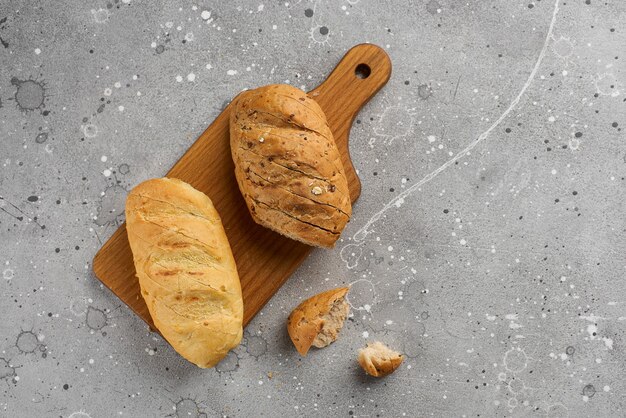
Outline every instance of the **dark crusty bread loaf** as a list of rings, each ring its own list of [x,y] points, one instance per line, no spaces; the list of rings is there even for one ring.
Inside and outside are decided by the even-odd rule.
[[[351,202],[345,173],[338,150],[324,114],[319,105],[299,89],[286,85],[271,85],[241,93],[233,102],[230,119],[230,133],[231,149],[237,181],[253,218],[258,223],[291,238],[310,245],[330,248],[335,244],[351,215]]]

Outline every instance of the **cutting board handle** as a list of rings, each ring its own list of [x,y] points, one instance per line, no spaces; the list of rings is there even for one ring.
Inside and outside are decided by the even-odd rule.
[[[390,58],[382,48],[372,44],[359,44],[350,49],[341,60],[325,81],[308,94],[318,101],[323,109],[332,127],[335,118],[345,119],[348,114],[349,126],[362,106],[382,88],[390,78],[392,67]],[[326,91],[332,91],[334,94],[325,94]],[[317,96],[323,99],[318,100]]]
[[[373,44],[359,44],[348,51],[325,81],[308,94],[318,102],[325,114],[337,145],[341,153],[350,189],[351,198],[353,202],[361,195],[361,184],[350,156],[349,145],[349,136],[353,121],[359,111],[387,82],[391,75],[392,65],[389,57],[383,49]]]

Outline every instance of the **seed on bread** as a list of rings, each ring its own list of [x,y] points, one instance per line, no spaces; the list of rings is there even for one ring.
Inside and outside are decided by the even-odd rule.
[[[311,193],[317,196],[322,194],[323,192],[322,188],[318,186],[316,186],[312,188]]]

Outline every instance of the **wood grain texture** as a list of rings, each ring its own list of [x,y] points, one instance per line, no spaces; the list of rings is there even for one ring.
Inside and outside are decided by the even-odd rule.
[[[228,105],[165,176],[183,180],[209,196],[220,215],[234,255],[241,282],[244,302],[244,326],[248,323],[269,300],[304,260],[313,248],[282,236],[255,223],[250,216],[236,181],[229,143],[229,107]],[[346,172],[351,198],[353,202],[361,195],[361,185],[349,155],[348,139],[353,120],[361,107],[385,85],[391,74],[391,63],[386,53],[379,47],[369,44],[363,44],[352,47],[324,82],[308,94],[319,103],[325,113],[339,149]],[[94,257],[93,264],[95,275],[138,315],[154,329],[154,325],[141,295],[124,223],[111,237]],[[360,78],[357,73],[364,75],[370,72],[366,78]]]

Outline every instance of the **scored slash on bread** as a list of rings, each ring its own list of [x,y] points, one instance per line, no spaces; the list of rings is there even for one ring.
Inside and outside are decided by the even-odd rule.
[[[302,356],[306,356],[311,346],[322,348],[330,344],[336,340],[349,312],[349,306],[345,297],[350,288],[344,287],[329,290],[314,296],[304,301],[292,311],[288,319],[288,333],[296,349]]]
[[[366,347],[359,350],[358,359],[359,363],[366,373],[374,377],[383,377],[392,373],[400,366],[404,359],[404,358],[400,353],[396,352],[380,342],[377,341],[373,343],[368,343]]]
[[[340,154],[322,109],[316,102],[300,89],[287,85],[269,85],[242,93],[234,99],[230,116],[230,140],[236,178],[251,215],[255,222],[290,238],[314,246],[332,248],[351,216],[351,203],[345,171]]]

